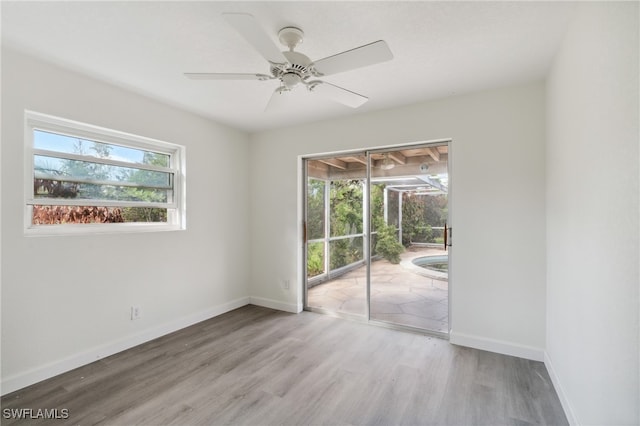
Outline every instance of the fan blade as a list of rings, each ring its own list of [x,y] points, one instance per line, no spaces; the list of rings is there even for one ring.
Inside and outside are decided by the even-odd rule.
[[[187,73],[183,74],[189,79],[200,80],[266,80],[274,78],[268,75],[262,74],[254,74],[232,73]]]
[[[264,112],[272,112],[280,110],[286,105],[286,98],[290,91],[285,89],[281,87],[276,88],[271,97],[265,108]]]
[[[346,51],[317,61],[313,65],[313,70],[321,76],[334,74],[386,61],[393,59],[393,55],[385,41],[381,40],[369,44]]]
[[[271,63],[286,63],[287,61],[282,53],[252,15],[243,13],[222,13],[229,24],[235,28],[265,59]]]
[[[368,98],[359,94],[329,83],[320,81],[315,83],[311,89],[311,92],[316,93],[326,98],[337,102],[355,109],[368,101]]]

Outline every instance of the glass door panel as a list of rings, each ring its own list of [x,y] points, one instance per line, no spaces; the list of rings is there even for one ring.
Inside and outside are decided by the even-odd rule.
[[[372,256],[370,270],[370,319],[443,333],[448,333],[448,253],[443,249],[442,232],[448,214],[447,197],[448,192],[447,145],[442,145],[372,153],[371,158],[371,200]],[[383,202],[381,210],[376,200],[381,198]]]
[[[305,309],[382,322],[444,334],[448,334],[448,275],[449,255],[444,246],[444,230],[449,212],[448,143],[406,146],[408,147],[305,159],[305,222],[306,226],[305,257],[306,278],[305,287]]]
[[[310,309],[367,318],[367,261],[365,229],[365,196],[366,166],[365,153],[358,155],[340,156],[307,160],[306,165],[306,221],[307,231],[306,254],[306,307]]]
[[[324,239],[325,229],[325,203],[326,181],[319,179],[315,179],[310,177],[307,181],[307,203],[306,208],[307,222],[307,237],[310,242],[307,245],[307,278],[312,278],[321,275],[325,273],[325,243]]]

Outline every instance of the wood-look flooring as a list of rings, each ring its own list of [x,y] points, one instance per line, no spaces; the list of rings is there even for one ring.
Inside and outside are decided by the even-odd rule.
[[[368,325],[309,312],[295,315],[249,305],[4,396],[1,401],[3,412],[8,408],[68,409],[68,419],[28,421],[2,418],[2,424],[109,425],[425,425],[566,425],[567,421],[543,363],[453,345],[442,339]]]

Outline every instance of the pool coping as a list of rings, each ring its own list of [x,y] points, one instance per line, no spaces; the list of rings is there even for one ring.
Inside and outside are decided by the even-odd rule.
[[[448,280],[448,273],[440,272],[423,268],[414,264],[412,261],[417,258],[426,257],[442,257],[442,254],[426,255],[422,254],[404,258],[406,259],[401,260],[400,265],[406,269],[417,274],[427,277],[439,280]]]

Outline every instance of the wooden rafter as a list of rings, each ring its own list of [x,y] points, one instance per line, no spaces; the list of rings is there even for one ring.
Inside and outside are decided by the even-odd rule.
[[[437,148],[426,148],[427,152],[431,157],[434,161],[439,162],[440,160],[440,153]]]
[[[346,170],[347,168],[347,163],[341,160],[334,158],[330,158],[326,159],[318,159],[318,161],[328,165],[334,167],[338,168],[342,170]]]
[[[402,153],[398,152],[390,152],[389,151],[388,156],[397,163],[402,165],[406,164],[406,158]]]
[[[350,160],[351,162],[355,162],[365,165],[367,164],[366,157],[364,156],[355,156],[351,157],[345,158],[345,160]]]

